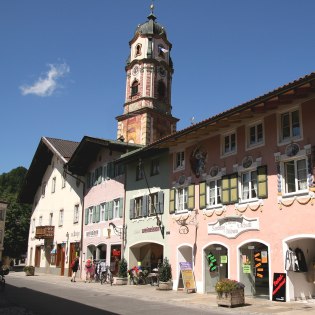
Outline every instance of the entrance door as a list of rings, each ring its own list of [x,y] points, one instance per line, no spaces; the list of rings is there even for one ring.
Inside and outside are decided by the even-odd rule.
[[[252,242],[245,245],[241,247],[240,252],[241,252],[240,259],[240,281],[245,284],[245,294],[254,296],[258,297],[269,298],[269,259],[268,250],[267,246],[261,243],[256,242]]]
[[[215,285],[217,281],[228,277],[228,253],[227,248],[221,245],[217,244],[213,244],[207,248],[204,252],[206,257],[205,262],[205,293],[211,293],[215,292]]]
[[[68,276],[70,277],[72,275],[71,264],[74,259],[76,256],[76,243],[70,243],[69,259],[68,272]]]
[[[41,251],[41,246],[36,246],[35,251],[35,267],[40,267],[40,263]]]

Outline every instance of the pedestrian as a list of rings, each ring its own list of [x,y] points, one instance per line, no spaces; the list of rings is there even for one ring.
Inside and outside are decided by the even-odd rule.
[[[71,265],[72,273],[71,282],[76,282],[75,277],[76,279],[76,274],[79,268],[79,257],[74,257],[76,258],[72,261]]]
[[[91,279],[93,271],[93,258],[92,256],[86,260],[85,265],[86,278],[85,282],[91,282]]]

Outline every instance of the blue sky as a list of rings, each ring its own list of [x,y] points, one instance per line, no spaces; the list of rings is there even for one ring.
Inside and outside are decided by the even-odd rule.
[[[0,5],[0,106],[1,110],[0,131],[0,175],[19,166],[29,167],[41,137],[44,136],[79,141],[86,135],[111,139],[116,139],[117,124],[115,117],[122,114],[125,94],[125,62],[129,54],[129,43],[138,24],[145,22],[149,12],[150,0],[46,0],[1,0]],[[171,54],[174,64],[172,96],[173,116],[180,118],[178,130],[190,126],[192,117],[197,122],[255,98],[314,71],[315,67],[315,47],[314,24],[315,0],[266,0],[262,1],[246,0],[154,0],[156,21],[165,27],[173,47]]]

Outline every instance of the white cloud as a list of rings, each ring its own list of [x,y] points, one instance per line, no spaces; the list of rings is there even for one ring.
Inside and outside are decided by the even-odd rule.
[[[32,94],[43,97],[52,95],[55,90],[60,87],[57,81],[71,71],[67,64],[63,63],[64,64],[60,64],[54,65],[50,64],[48,65],[50,69],[48,71],[44,76],[39,78],[33,85],[24,85],[20,87],[23,96],[24,95]]]

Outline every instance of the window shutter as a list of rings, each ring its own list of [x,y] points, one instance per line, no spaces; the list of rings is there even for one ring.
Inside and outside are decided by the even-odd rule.
[[[119,217],[122,218],[123,216],[123,198],[119,198]]]
[[[158,206],[157,213],[162,214],[164,213],[164,193],[163,191],[159,191],[158,194]]]
[[[92,222],[95,223],[96,212],[96,208],[97,207],[93,206],[92,218]]]
[[[222,182],[221,180],[222,186],[222,204],[229,204],[230,202],[230,185],[229,176],[227,175],[223,176],[222,177]]]
[[[237,203],[239,201],[238,192],[238,174],[236,173],[230,175],[230,203]]]
[[[108,204],[108,219],[111,220],[113,219],[113,201],[110,201]]]
[[[108,221],[108,212],[109,204],[107,201],[105,204],[105,221]]]
[[[100,205],[97,205],[96,208],[96,215],[95,222],[100,222]]]
[[[174,189],[170,189],[170,200],[169,213],[171,214],[175,213],[176,205],[176,190]]]
[[[202,182],[200,183],[199,184],[199,208],[201,209],[205,209],[206,207],[206,182]]]
[[[195,186],[196,185],[192,184],[188,186],[188,209],[190,210],[194,210],[195,206]]]
[[[110,178],[114,178],[114,166],[113,162],[111,162],[107,164],[107,176]]]
[[[133,219],[134,217],[134,210],[135,204],[134,203],[134,199],[131,199],[130,202],[130,219]]]
[[[89,224],[88,223],[89,211],[88,207],[86,210],[85,208],[85,225]]]
[[[268,187],[267,166],[265,165],[257,168],[257,177],[258,191],[257,189],[258,194],[258,198],[267,198],[268,196]]]
[[[148,206],[149,196],[147,195],[148,196],[143,196],[142,199],[142,216],[145,217],[148,215]]]

